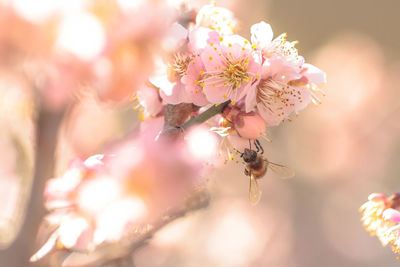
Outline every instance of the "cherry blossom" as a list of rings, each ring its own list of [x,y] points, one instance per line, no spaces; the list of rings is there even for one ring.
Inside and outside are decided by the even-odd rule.
[[[201,55],[206,70],[204,74],[205,78],[199,81],[208,100],[212,103],[218,104],[231,99],[233,105],[240,100],[257,84],[261,67],[261,58],[260,54],[253,50],[248,41],[242,37],[234,34],[233,36],[221,37],[221,44],[215,44],[211,43],[204,50]]]
[[[283,35],[280,36],[274,40],[272,40],[273,33],[270,25],[264,22],[261,22],[252,26],[251,30],[252,34],[252,42],[262,54],[263,60],[261,77],[257,87],[253,87],[246,97],[246,112],[256,110],[265,120],[268,126],[276,126],[289,117],[292,112],[298,112],[306,107],[311,100],[318,104],[319,100],[313,91],[318,91],[318,84],[324,83],[326,80],[325,74],[315,66],[309,64],[305,64],[303,57],[299,56],[297,50],[294,48],[295,42],[287,42]]]
[[[212,1],[211,4],[203,6],[198,12],[196,19],[196,26],[201,26],[209,28],[218,32],[222,35],[230,35],[234,33],[237,22],[233,14],[230,10],[221,7],[217,7],[215,1]]]

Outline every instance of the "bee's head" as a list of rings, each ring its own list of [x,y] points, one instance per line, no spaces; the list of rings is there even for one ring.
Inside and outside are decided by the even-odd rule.
[[[257,156],[257,152],[253,150],[246,148],[245,149],[243,154],[243,158],[246,163],[248,163],[256,160]]]

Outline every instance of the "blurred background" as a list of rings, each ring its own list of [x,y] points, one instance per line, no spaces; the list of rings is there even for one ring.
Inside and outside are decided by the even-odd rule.
[[[217,5],[232,9],[240,23],[240,34],[249,38],[249,26],[262,20],[271,24],[276,36],[287,31],[288,40],[299,40],[298,49],[308,62],[327,72],[328,82],[323,89],[326,94],[319,106],[311,105],[294,120],[268,130],[273,143],[262,141],[266,156],[270,161],[286,165],[296,171],[296,178],[289,180],[281,180],[270,172],[259,183],[264,195],[258,206],[251,206],[248,200],[248,178],[244,176],[242,163],[229,162],[224,168],[214,172],[208,178],[213,200],[209,208],[177,221],[158,233],[150,243],[135,254],[135,262],[137,267],[198,266],[212,266],[249,267],[254,266],[289,267],[350,266],[354,267],[395,266],[399,264],[389,247],[383,248],[377,239],[369,236],[361,224],[358,209],[371,192],[391,193],[400,190],[398,179],[400,170],[400,37],[398,33],[400,2],[396,0],[341,0],[331,1],[309,0],[220,0]],[[0,187],[0,236],[3,241],[13,239],[25,213],[26,202],[32,179],[34,129],[32,121],[33,114],[32,97],[18,89],[27,85],[9,75],[3,75],[0,82]],[[131,110],[131,103],[114,107],[100,105],[89,95],[83,95],[80,104],[72,108],[69,121],[63,121],[57,153],[56,174],[62,173],[73,156],[83,157],[97,153],[109,143],[137,126],[139,121],[137,113]],[[8,267],[7,256],[1,255],[0,267]],[[196,8],[209,1],[189,1]]]

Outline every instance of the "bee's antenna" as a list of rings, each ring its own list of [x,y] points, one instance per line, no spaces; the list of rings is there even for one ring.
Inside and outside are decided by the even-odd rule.
[[[244,153],[243,153],[238,150],[234,148],[235,151],[240,154],[240,157],[243,157]]]

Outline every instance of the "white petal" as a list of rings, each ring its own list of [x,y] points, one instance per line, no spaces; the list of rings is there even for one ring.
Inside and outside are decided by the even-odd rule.
[[[303,68],[307,69],[305,73],[304,74],[311,83],[315,83],[317,84],[326,82],[326,73],[321,70],[313,65],[307,63],[303,65]]]
[[[263,48],[267,46],[271,43],[273,36],[273,32],[271,26],[267,23],[263,21],[262,22],[252,25],[251,30],[251,40],[253,44],[257,44],[259,48]]]

